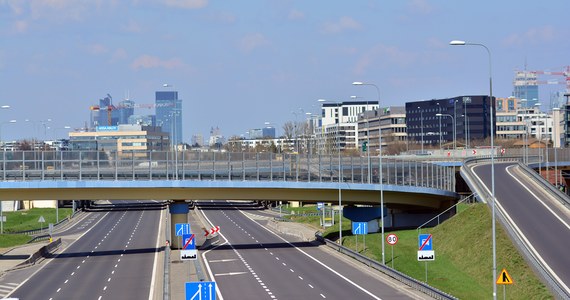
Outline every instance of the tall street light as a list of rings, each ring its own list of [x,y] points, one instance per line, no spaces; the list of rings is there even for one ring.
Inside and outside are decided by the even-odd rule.
[[[420,109],[420,113],[421,131],[421,153],[424,154],[424,136],[423,127],[424,129],[423,122],[423,109],[422,111],[421,107],[418,107],[419,111]]]
[[[455,123],[455,120],[453,116],[451,114],[447,114],[437,113],[436,116],[439,117],[440,123],[441,125],[441,117],[450,117],[452,120],[452,125],[456,124]],[[455,131],[456,129],[454,125],[453,127],[453,143],[455,146],[455,137],[456,139]]]
[[[368,116],[365,116],[365,112],[363,112],[362,115],[366,120],[367,132],[366,134],[367,136],[366,148],[367,152],[367,164],[368,176],[367,181],[369,185],[371,182],[371,163],[370,152],[368,148],[370,143],[369,142],[369,120]],[[364,97],[352,96],[351,95],[351,99],[355,99],[362,98]],[[367,105],[366,110],[368,110],[368,101],[366,101]]]
[[[0,234],[3,234],[3,214],[2,203],[0,200]],[[7,124],[16,123],[16,120],[11,120],[9,121],[0,123],[0,142],[2,141],[1,134],[1,129],[4,124]],[[3,144],[3,148],[4,152],[6,151],[6,146],[4,142]],[[3,159],[5,160],[5,153]]]
[[[341,103],[336,103],[338,114],[337,112],[336,129],[337,150],[338,154],[338,190],[339,212],[339,242],[342,246],[342,221],[343,215],[342,202],[342,198],[341,179],[342,181],[341,172],[341,166],[340,143],[340,133],[341,111]],[[328,100],[322,99],[318,99],[317,102],[325,102]]]
[[[490,122],[491,144],[491,182],[492,204],[492,234],[493,270],[493,299],[497,299],[497,286],[495,280],[497,274],[496,257],[496,243],[495,208],[496,204],[495,203],[495,182],[494,153],[494,132],[493,111],[492,78],[492,66],[491,53],[488,47],[482,44],[478,43],[471,43],[459,40],[454,40],[450,42],[450,45],[465,46],[478,46],[482,47],[486,50],[488,55],[489,73],[489,90]]]
[[[383,187],[382,156],[381,119],[380,93],[380,91],[377,85],[371,83],[357,82],[359,81],[351,83],[354,85],[359,86],[367,85],[368,86],[372,86],[376,89],[377,93],[378,101],[378,131],[379,153],[379,174],[380,194],[381,216],[382,220],[381,225],[381,232],[382,238],[381,236],[382,256],[382,264],[385,264],[385,247],[384,240],[385,242],[384,233],[384,202]]]

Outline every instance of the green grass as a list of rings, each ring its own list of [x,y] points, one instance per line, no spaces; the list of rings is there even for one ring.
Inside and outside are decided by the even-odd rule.
[[[423,229],[421,233],[429,233],[433,235],[434,247],[436,257],[435,261],[427,263],[428,273],[428,284],[462,299],[492,299],[492,283],[495,279],[492,274],[491,218],[489,210],[484,204],[466,204],[458,209],[459,213],[453,218],[434,228]],[[499,273],[504,267],[511,276],[515,284],[506,286],[507,299],[553,299],[552,295],[539,280],[507,236],[502,227],[498,223],[497,228],[497,268]],[[418,230],[402,230],[392,232],[398,235],[398,243],[393,247],[394,253],[394,268],[421,281],[425,281],[425,262],[417,262],[417,256]],[[363,236],[358,236],[358,251],[376,260],[381,262],[381,233],[366,234],[366,250],[363,250]],[[343,245],[356,250],[356,237],[350,234],[351,222],[343,218]],[[291,217],[293,220],[319,226],[318,217]],[[325,229],[324,236],[330,239],[338,239],[338,225]],[[386,264],[392,266],[392,247],[385,242],[385,256]],[[503,286],[498,286],[498,297],[503,298]]]
[[[49,223],[56,224],[56,209],[52,208],[34,208],[29,210],[22,210],[14,212],[10,212],[4,211],[2,215],[6,216],[6,221],[3,225],[4,234],[0,234],[0,248],[8,248],[24,244],[31,240],[30,236],[22,234],[13,234],[11,233],[44,228],[47,228]],[[59,220],[69,217],[73,210],[69,208],[59,208]],[[40,216],[44,216],[45,222],[43,223],[38,222]]]
[[[6,221],[4,224],[4,232],[9,233],[46,228],[47,228],[49,223],[56,224],[56,210],[53,208],[34,208],[29,210],[23,210],[12,212],[2,212],[6,217]],[[68,208],[59,208],[59,220],[66,218],[72,213],[72,209]],[[41,223],[37,221],[43,216],[45,222]]]

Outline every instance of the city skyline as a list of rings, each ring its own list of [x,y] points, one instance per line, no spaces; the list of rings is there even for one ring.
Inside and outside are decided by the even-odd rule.
[[[547,4],[533,3],[480,1],[475,3],[443,3],[419,0],[384,3],[380,1],[345,3],[282,1],[267,3],[261,1],[236,4],[205,1],[144,1],[122,2],[110,1],[86,2],[68,1],[16,1],[0,0],[0,34],[5,42],[0,52],[0,105],[11,105],[10,109],[0,111],[0,121],[5,122],[15,119],[18,123],[2,125],[2,139],[63,136],[65,126],[81,129],[89,120],[89,107],[107,94],[112,95],[117,103],[127,98],[141,104],[154,103],[154,93],[163,89],[165,83],[172,86],[184,103],[182,114],[183,140],[189,142],[197,134],[207,137],[211,127],[219,127],[224,137],[239,136],[251,129],[261,128],[269,121],[280,133],[284,122],[295,121],[298,111],[318,113],[321,105],[315,100],[348,101],[353,94],[365,100],[379,100],[375,89],[351,86],[352,81],[372,82],[380,88],[380,106],[400,105],[412,101],[452,97],[468,94],[485,96],[488,92],[487,56],[482,49],[449,47],[449,41],[459,39],[486,44],[492,52],[494,97],[512,96],[515,70],[562,71],[568,65],[569,35],[564,22],[570,3],[560,0]],[[550,92],[563,90],[565,85],[540,85],[540,100],[547,106]],[[139,110],[138,114],[147,114],[148,110]],[[560,78],[544,76],[544,80]]]

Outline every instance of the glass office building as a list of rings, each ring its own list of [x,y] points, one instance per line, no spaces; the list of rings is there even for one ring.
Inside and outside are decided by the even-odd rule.
[[[168,133],[174,146],[182,143],[183,132],[182,127],[182,100],[178,98],[178,91],[156,91],[156,126],[160,126],[164,132]]]

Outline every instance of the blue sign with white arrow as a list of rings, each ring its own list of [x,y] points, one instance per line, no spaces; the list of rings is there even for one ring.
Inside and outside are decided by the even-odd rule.
[[[175,235],[178,236],[182,236],[185,234],[189,234],[191,233],[190,228],[190,224],[188,223],[178,223],[176,224],[175,225]]]
[[[202,282],[185,282],[185,300],[216,300],[216,282],[211,282],[204,281]]]
[[[352,233],[353,235],[357,235],[368,234],[368,223],[366,222],[352,222]]]

